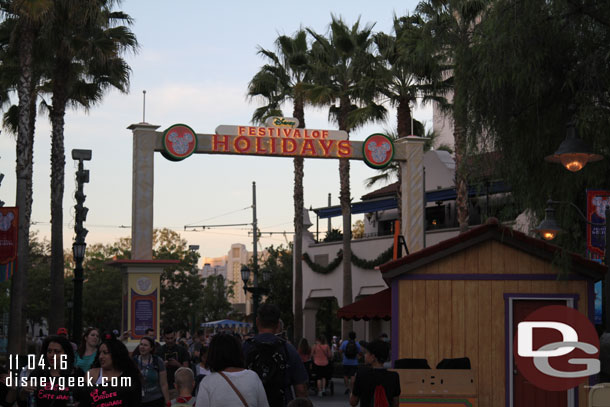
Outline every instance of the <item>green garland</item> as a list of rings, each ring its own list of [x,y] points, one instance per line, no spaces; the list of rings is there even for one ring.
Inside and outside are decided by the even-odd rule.
[[[374,268],[391,260],[393,256],[393,246],[390,246],[387,250],[381,253],[378,257],[373,260],[369,260],[361,259],[352,252],[352,256],[351,263],[363,269],[368,269],[373,270]]]
[[[326,266],[322,266],[312,261],[307,252],[302,255],[302,258],[309,267],[315,272],[323,274],[327,274],[331,272],[338,267],[341,262],[343,258],[343,254],[341,250],[338,253],[336,258],[330,263]]]
[[[359,268],[372,270],[377,266],[385,263],[392,259],[393,251],[393,246],[390,246],[387,250],[381,253],[378,257],[373,260],[367,260],[359,258],[353,252],[351,262]],[[315,272],[322,274],[326,274],[330,273],[336,269],[342,261],[343,257],[342,249],[338,253],[336,258],[326,266],[323,266],[313,262],[307,253],[303,254],[302,258],[309,267],[311,269]]]

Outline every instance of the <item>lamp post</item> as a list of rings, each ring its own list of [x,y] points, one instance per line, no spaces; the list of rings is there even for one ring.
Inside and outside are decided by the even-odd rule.
[[[191,327],[193,335],[195,335],[197,331],[196,326],[195,328],[196,316],[196,312],[195,308],[191,303],[191,308],[192,312],[191,317]],[[194,255],[192,256],[197,256],[197,253],[200,247],[199,245],[189,245],[188,250]],[[191,270],[191,274],[194,275],[192,276],[197,275],[198,271],[197,265],[197,261],[195,261]],[[199,279],[198,277],[198,281],[199,283]]]
[[[85,237],[89,231],[83,227],[83,223],[87,218],[88,208],[83,206],[86,197],[83,191],[85,183],[89,183],[89,170],[84,169],[83,161],[87,160],[91,160],[91,150],[86,150],[72,149],[72,158],[78,161],[78,169],[76,173],[77,187],[75,194],[76,201],[75,210],[75,225],[74,229],[76,234],[74,243],[72,247],[75,264],[73,284],[74,282],[73,306],[73,323],[72,334],[75,339],[79,339],[82,332],[82,304],[83,278],[83,264],[86,248]]]
[[[566,138],[555,153],[546,157],[545,160],[549,162],[561,163],[567,169],[572,172],[576,172],[582,169],[587,163],[601,160],[605,157],[601,155],[593,153],[592,149],[582,140],[577,137],[576,123],[573,117],[566,125]],[[603,317],[606,334],[610,334],[610,239],[608,239],[608,224],[610,221],[610,207],[606,205],[605,212],[605,218],[606,220],[604,224],[594,223],[593,225],[600,226],[604,226],[605,246],[605,253],[604,260],[607,270],[603,283],[603,292],[602,296],[603,310]],[[563,202],[556,202],[548,200],[545,219],[537,229],[538,232],[542,234],[546,241],[554,239],[555,235],[561,230],[554,219],[554,210],[551,204]],[[586,218],[577,206],[572,203],[568,202],[572,207],[576,208],[579,214],[587,223],[592,224]],[[574,113],[574,106],[570,106],[570,110]]]
[[[547,205],[545,218],[535,230],[539,233],[544,240],[550,241],[554,239],[562,230],[555,218],[555,210],[553,205],[562,204],[568,204],[574,208],[584,222],[590,225],[598,227],[604,227],[605,245],[605,253],[604,260],[605,264],[608,268],[604,281],[603,288],[603,318],[605,326],[605,332],[610,333],[610,304],[608,291],[610,287],[610,239],[607,238],[608,234],[608,226],[610,218],[610,206],[606,206],[605,211],[605,223],[596,223],[590,222],[578,207],[571,202],[563,201],[558,201],[548,200]]]
[[[262,296],[268,294],[269,290],[264,287],[260,287],[258,284],[258,267],[254,267],[254,278],[252,286],[248,286],[251,271],[247,265],[242,265],[240,272],[241,272],[241,277],[244,284],[244,293],[248,292],[252,293],[253,301],[254,329],[257,333],[256,318],[259,304]],[[267,282],[270,278],[270,274],[267,269],[263,272],[262,281]]]
[[[73,308],[73,301],[68,299],[67,304],[68,314],[68,318],[69,324],[68,322],[68,327],[72,328],[73,326],[73,318],[72,314]],[[74,332],[72,332],[72,342],[76,342],[78,339]]]

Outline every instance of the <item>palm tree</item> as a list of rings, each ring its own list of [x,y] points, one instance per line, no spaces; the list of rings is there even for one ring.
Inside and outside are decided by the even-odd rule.
[[[397,111],[397,139],[404,138],[411,134],[423,136],[423,125],[419,133],[414,132],[411,106],[417,102],[417,98],[421,98],[424,103],[432,99],[436,99],[433,91],[441,85],[440,74],[440,68],[433,54],[421,51],[420,42],[421,42],[423,21],[421,17],[417,15],[412,16],[394,17],[393,24],[393,34],[379,33],[375,34],[375,41],[379,54],[384,62],[383,77],[383,84],[380,89],[382,94]],[[397,188],[398,220],[402,223],[402,208],[401,189]],[[399,185],[403,184],[401,174],[398,170],[398,164],[394,163]]]
[[[36,37],[52,6],[52,0],[16,0],[1,2],[0,7],[6,18],[2,25],[11,25],[11,38],[9,46],[13,50],[19,68],[16,86],[18,101],[17,114],[18,118],[16,150],[16,205],[19,209],[17,268],[12,278],[8,346],[8,353],[23,353],[25,349],[25,317],[23,311],[27,295],[27,273],[29,258],[29,236],[32,202],[33,148],[34,125],[36,112],[35,107],[35,82],[33,51]],[[2,81],[3,93],[7,90],[8,83]]]
[[[309,82],[310,71],[308,54],[307,33],[303,30],[298,30],[293,37],[285,36],[279,36],[276,41],[276,53],[259,47],[259,54],[263,55],[269,61],[251,80],[248,87],[248,97],[262,96],[268,104],[257,109],[253,115],[252,122],[261,123],[268,117],[282,114],[280,107],[282,103],[291,99],[293,103],[293,116],[299,120],[299,128],[305,128],[304,106],[306,101],[306,93],[303,85]],[[302,293],[303,285],[302,262],[302,238],[304,195],[303,187],[304,167],[304,159],[300,157],[294,157],[294,221],[295,237],[293,250],[294,268],[294,338],[298,339],[303,336],[303,297]]]
[[[130,69],[121,55],[125,50],[137,50],[137,40],[127,26],[133,22],[129,16],[121,12],[112,11],[112,1],[104,1],[92,0],[75,2],[68,0],[54,2],[52,23],[45,32],[45,39],[54,53],[54,57],[49,65],[49,80],[47,86],[52,95],[52,103],[49,110],[52,127],[51,170],[51,284],[50,309],[54,310],[49,317],[49,326],[52,331],[65,324],[63,310],[64,300],[63,204],[65,163],[64,132],[66,107],[71,106],[80,106],[87,109],[101,100],[106,89],[113,87],[123,92],[128,89]]]
[[[337,123],[340,130],[350,131],[368,122],[385,119],[386,109],[375,102],[378,92],[378,75],[380,62],[372,52],[373,44],[372,25],[360,26],[359,20],[350,28],[339,18],[332,16],[328,38],[308,29],[315,41],[312,45],[312,63],[314,83],[311,87],[310,96],[313,103],[324,106],[329,106],[329,118]],[[343,221],[343,306],[352,303],[351,248],[351,219],[349,173],[349,159],[340,159],[339,167],[340,177],[340,199]],[[344,338],[352,328],[352,321],[344,321],[342,331]]]
[[[468,78],[469,72],[468,63],[471,59],[471,47],[473,33],[489,1],[485,0],[426,0],[419,3],[416,10],[424,19],[426,23],[426,38],[436,54],[440,56],[447,65],[447,70],[453,85],[453,100],[451,107],[454,123],[454,134],[456,177],[456,202],[458,222],[462,233],[468,230],[469,215],[468,210],[468,202],[467,181],[465,164],[468,144]]]

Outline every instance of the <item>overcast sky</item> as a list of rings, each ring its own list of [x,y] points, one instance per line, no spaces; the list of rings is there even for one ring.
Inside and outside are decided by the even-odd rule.
[[[246,100],[247,83],[265,61],[257,53],[257,46],[272,49],[278,34],[292,35],[300,27],[310,27],[325,34],[332,14],[340,16],[351,26],[360,16],[362,23],[375,23],[374,31],[390,32],[393,13],[403,15],[414,10],[417,1],[362,1],[350,0],[290,2],[260,1],[176,1],[171,3],[156,1],[124,1],[120,8],[135,19],[133,29],[141,45],[138,54],[126,57],[132,69],[130,93],[109,92],[101,104],[87,112],[71,111],[67,114],[65,132],[66,166],[66,185],[64,201],[64,246],[69,249],[73,240],[74,214],[75,165],[70,153],[73,148],[92,149],[92,160],[85,165],[90,171],[90,183],[85,186],[86,206],[90,208],[85,226],[89,229],[87,243],[112,242],[122,236],[130,236],[132,145],[131,132],[125,128],[142,120],[142,91],[146,90],[146,121],[160,126],[161,131],[175,123],[186,123],[199,133],[212,133],[219,124],[248,124],[258,101]],[[201,256],[220,256],[226,254],[232,243],[244,243],[251,251],[252,239],[248,235],[248,227],[225,228],[194,232],[182,232],[185,224],[251,223],[252,182],[256,181],[258,222],[262,231],[292,231],[293,162],[291,158],[243,157],[224,155],[194,155],[181,162],[171,162],[156,153],[155,162],[154,226],[176,229],[191,244],[199,244]],[[34,198],[31,228],[44,237],[50,236],[50,126],[47,118],[40,116],[37,121],[34,155]],[[334,204],[338,204],[339,180],[337,160],[305,160],[305,203],[307,208],[326,206],[329,192]],[[9,206],[15,203],[15,139],[3,131],[0,137],[0,172],[6,174],[0,190],[0,197]],[[376,173],[363,163],[351,161],[351,190],[355,202],[367,191],[363,181]],[[307,128],[336,129],[336,125],[327,122],[327,109],[306,109]],[[372,133],[395,127],[395,110],[391,108],[388,122],[372,125],[350,134],[352,140],[362,140]],[[432,118],[431,107],[416,109],[415,117],[431,126]],[[262,247],[285,243],[284,236],[264,236],[261,240]],[[341,219],[335,218],[332,225],[339,228]],[[320,221],[320,229],[326,231],[326,221]],[[285,112],[288,117],[293,110],[289,107]]]

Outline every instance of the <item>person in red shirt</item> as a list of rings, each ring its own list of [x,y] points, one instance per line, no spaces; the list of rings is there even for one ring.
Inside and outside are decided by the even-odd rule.
[[[314,346],[312,350],[313,364],[313,370],[317,380],[318,394],[319,398],[325,395],[326,383],[330,375],[329,373],[330,363],[332,355],[331,350],[324,335],[320,334],[317,338]]]

